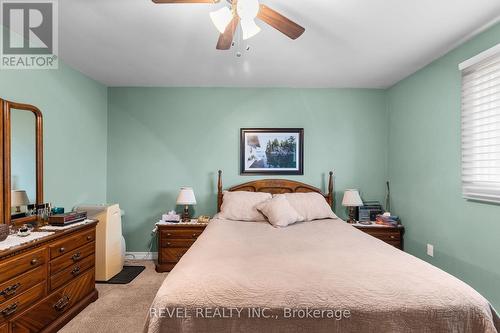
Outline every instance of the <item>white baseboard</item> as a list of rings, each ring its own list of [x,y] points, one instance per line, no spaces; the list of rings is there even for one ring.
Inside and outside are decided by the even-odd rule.
[[[156,252],[126,252],[125,255],[125,259],[141,260],[152,260],[157,259],[158,255],[158,253]]]

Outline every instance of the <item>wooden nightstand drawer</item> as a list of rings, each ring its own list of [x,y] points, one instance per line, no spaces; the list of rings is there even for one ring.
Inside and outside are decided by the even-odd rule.
[[[401,236],[399,231],[380,231],[376,230],[364,229],[363,231],[379,239],[384,240],[392,241],[401,239]]]
[[[173,229],[162,230],[160,231],[160,235],[161,239],[196,239],[203,231],[203,229],[199,228],[193,228],[183,229],[171,228]]]
[[[159,250],[161,253],[162,262],[172,262],[177,263],[181,258],[189,249],[190,248],[163,248]]]
[[[355,224],[354,227],[362,231],[395,247],[399,249],[403,250],[403,239],[404,227],[400,225],[400,226],[391,227],[381,226],[371,225],[373,226],[366,226]]]
[[[156,272],[163,272],[170,271],[180,259],[195,242],[198,237],[202,234],[207,225],[205,224],[195,224],[180,223],[176,224],[157,224],[158,230],[157,238],[158,244],[158,257],[156,265]]]
[[[186,247],[188,248],[195,243],[195,239],[178,239],[162,238],[161,241],[160,247],[162,248],[171,247]]]

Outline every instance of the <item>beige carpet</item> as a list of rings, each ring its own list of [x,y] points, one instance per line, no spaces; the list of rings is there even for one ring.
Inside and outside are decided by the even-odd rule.
[[[74,318],[59,332],[68,333],[90,332],[95,333],[101,332],[106,333],[124,332],[137,333],[142,332],[149,307],[157,291],[168,273],[159,274],[155,272],[153,261],[140,260],[142,261],[127,261],[126,265],[143,265],[147,268],[130,283],[125,285],[111,284],[97,284],[97,288],[99,292],[99,299],[90,305]]]

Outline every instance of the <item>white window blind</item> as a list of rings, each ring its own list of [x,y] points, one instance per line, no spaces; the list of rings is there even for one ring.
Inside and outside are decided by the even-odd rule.
[[[500,202],[500,50],[498,46],[465,62],[460,67],[462,71],[462,114],[461,118],[462,134],[462,189],[464,198],[494,202]]]

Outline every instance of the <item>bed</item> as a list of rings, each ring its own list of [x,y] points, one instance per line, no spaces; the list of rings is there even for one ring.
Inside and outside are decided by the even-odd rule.
[[[264,222],[240,222],[215,218],[167,277],[151,305],[145,330],[150,332],[496,332],[500,327],[499,317],[486,299],[465,283],[439,269],[358,230],[339,219],[328,219],[294,224],[285,228],[275,228]],[[322,192],[313,186],[287,180],[260,180],[233,187],[230,191],[260,191],[273,193],[294,192]],[[330,205],[333,201],[333,182],[330,174],[328,194],[324,196]],[[219,210],[223,199],[219,174]]]

